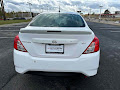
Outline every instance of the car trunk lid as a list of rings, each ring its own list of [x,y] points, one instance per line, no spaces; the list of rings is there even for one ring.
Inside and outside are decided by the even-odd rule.
[[[35,57],[46,58],[76,58],[81,56],[81,55],[86,49],[92,41],[94,37],[94,33],[88,28],[84,27],[77,28],[59,27],[33,27],[29,26],[29,27],[21,29],[19,35],[21,41],[24,46],[27,50],[31,56]]]

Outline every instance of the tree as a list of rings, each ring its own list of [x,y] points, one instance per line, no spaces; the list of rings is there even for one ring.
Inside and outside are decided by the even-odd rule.
[[[0,9],[0,19],[2,19],[2,15],[1,8]]]
[[[6,18],[5,13],[6,13],[4,9],[4,5],[3,0],[0,0],[1,6],[2,15],[4,20],[6,20]]]
[[[104,14],[110,14],[111,13],[108,9],[106,10],[105,10]]]
[[[95,12],[93,12],[92,15],[95,15]]]

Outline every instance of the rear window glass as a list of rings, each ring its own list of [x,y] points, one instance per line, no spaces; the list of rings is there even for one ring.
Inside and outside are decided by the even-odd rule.
[[[53,13],[55,14],[42,14],[37,16],[35,20],[34,19],[30,25],[31,26],[46,27],[85,27],[85,24],[83,20],[80,15],[72,14],[63,14],[55,13],[57,14]]]

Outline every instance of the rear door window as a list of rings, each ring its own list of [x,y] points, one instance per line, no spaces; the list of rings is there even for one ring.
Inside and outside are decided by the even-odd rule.
[[[31,22],[30,26],[45,27],[85,27],[85,24],[81,16],[76,14],[67,14],[53,13],[55,14],[51,13],[49,14],[41,14],[36,17],[36,19]]]

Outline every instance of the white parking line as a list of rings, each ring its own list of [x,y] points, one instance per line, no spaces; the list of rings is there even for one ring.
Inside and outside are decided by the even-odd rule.
[[[16,37],[0,37],[0,39],[5,39],[12,38],[12,39]]]
[[[109,32],[116,33],[120,33],[120,31],[111,31]]]
[[[102,29],[119,29],[120,31],[120,28],[99,28]]]
[[[17,32],[21,30],[19,30],[0,30],[0,32]]]

